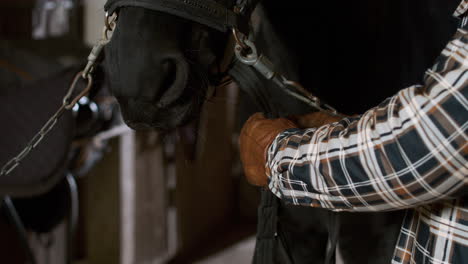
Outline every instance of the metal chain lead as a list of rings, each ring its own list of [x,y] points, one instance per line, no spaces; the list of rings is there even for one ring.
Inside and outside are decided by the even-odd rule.
[[[10,174],[21,162],[25,158],[29,155],[32,150],[38,146],[38,145],[44,138],[54,127],[57,123],[58,119],[62,116],[65,111],[72,109],[75,104],[84,96],[90,92],[93,82],[92,73],[97,63],[97,60],[104,46],[110,41],[111,37],[108,33],[112,33],[116,25],[117,14],[108,17],[106,13],[106,21],[101,39],[96,44],[88,57],[88,62],[84,70],[79,72],[75,77],[62,101],[62,104],[56,112],[52,116],[42,127],[36,135],[32,138],[24,149],[17,155],[11,159],[1,168],[0,177]],[[76,88],[78,81],[82,79],[86,80],[87,84],[85,89],[72,99],[71,97]]]
[[[289,80],[283,75],[275,71],[272,62],[267,57],[262,54],[258,55],[255,44],[244,36],[242,38],[238,35],[243,35],[233,28],[234,39],[236,40],[235,51],[236,56],[239,61],[247,65],[251,66],[268,80],[272,81],[284,90],[288,94],[302,101],[317,110],[329,113],[331,115],[344,117],[342,114],[338,113],[336,109],[329,105],[321,103],[320,99],[302,87],[299,83]]]

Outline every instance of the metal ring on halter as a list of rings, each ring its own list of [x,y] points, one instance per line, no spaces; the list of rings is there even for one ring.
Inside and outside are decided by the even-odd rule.
[[[108,33],[114,31],[114,30],[116,26],[116,21],[118,16],[116,12],[112,13],[113,14],[109,16],[107,12],[106,13],[104,22],[105,24],[105,26],[103,30],[103,39],[109,42],[110,38],[108,35]]]
[[[248,48],[242,48],[241,44],[236,44],[235,50],[235,54],[238,60],[247,65],[253,66],[253,65],[257,63],[259,58],[256,47],[253,42],[249,41],[251,40],[246,39],[243,44]],[[247,49],[249,52],[247,55],[245,52]]]
[[[72,108],[81,98],[87,94],[88,94],[91,89],[93,81],[91,74],[86,75],[86,78],[82,76],[82,71],[81,71],[76,74],[76,75],[69,89],[69,90],[63,100],[63,106],[68,110]],[[80,78],[84,78],[87,79],[87,83],[86,88],[82,91],[74,98],[69,102],[69,98],[74,90],[75,90],[77,82]]]
[[[109,31],[113,30],[115,26],[114,24],[117,18],[117,14],[115,12],[110,15],[106,12],[105,17],[105,18],[104,22],[106,27]]]
[[[244,43],[245,35],[243,40],[240,39],[238,34],[243,34],[239,32],[236,28],[232,28],[232,32],[235,40],[238,45],[243,49],[246,50],[250,48]]]

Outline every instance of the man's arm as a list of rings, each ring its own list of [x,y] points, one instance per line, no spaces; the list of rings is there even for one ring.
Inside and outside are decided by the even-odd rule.
[[[269,178],[269,187],[273,193],[287,202],[315,207],[323,207],[338,211],[342,210],[359,211],[377,211],[408,208],[468,193],[468,146],[467,142],[468,114],[468,33],[460,28],[453,40],[448,44],[432,69],[427,71],[424,86],[416,86],[405,89],[358,118],[347,118],[339,122],[319,127],[305,130],[293,128],[281,133],[268,148],[267,159],[267,171]]]

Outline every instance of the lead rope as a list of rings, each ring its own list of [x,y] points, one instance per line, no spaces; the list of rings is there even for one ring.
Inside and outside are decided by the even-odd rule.
[[[25,158],[29,155],[32,150],[38,146],[38,145],[56,124],[59,118],[68,110],[72,109],[75,104],[84,96],[88,94],[91,89],[93,82],[92,74],[97,64],[97,60],[102,51],[103,47],[110,42],[112,35],[116,25],[117,15],[115,13],[110,16],[106,13],[105,21],[105,25],[103,29],[101,38],[93,47],[87,59],[87,64],[85,68],[76,74],[65,96],[63,97],[62,104],[59,108],[34,136],[20,153],[11,159],[1,168],[0,177],[9,175],[21,162]],[[78,81],[82,79],[86,81],[86,88],[71,100],[72,95],[76,88]]]
[[[321,102],[320,99],[308,91],[299,83],[288,79],[283,75],[275,71],[272,63],[267,57],[262,54],[258,55],[258,54],[255,44],[244,35],[234,28],[232,30],[236,42],[234,50],[237,58],[241,63],[252,67],[268,80],[270,80],[281,88],[289,95],[305,103],[318,111],[325,112],[331,115],[345,118],[345,116],[339,113],[336,109],[329,105]],[[328,240],[326,248],[325,264],[334,264],[336,260],[336,251],[338,240],[340,223],[339,222],[339,214],[334,212],[330,212],[329,215],[328,227],[329,231]]]

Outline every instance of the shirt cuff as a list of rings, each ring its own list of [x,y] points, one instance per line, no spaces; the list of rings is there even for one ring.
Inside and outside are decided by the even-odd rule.
[[[272,193],[281,199],[282,197],[282,191],[281,178],[282,172],[278,169],[281,159],[278,155],[277,155],[280,149],[284,148],[287,144],[288,139],[290,136],[295,134],[302,129],[296,128],[292,128],[284,131],[277,135],[276,137],[267,149],[267,157],[265,167],[266,165],[266,171],[268,178],[268,187]]]

